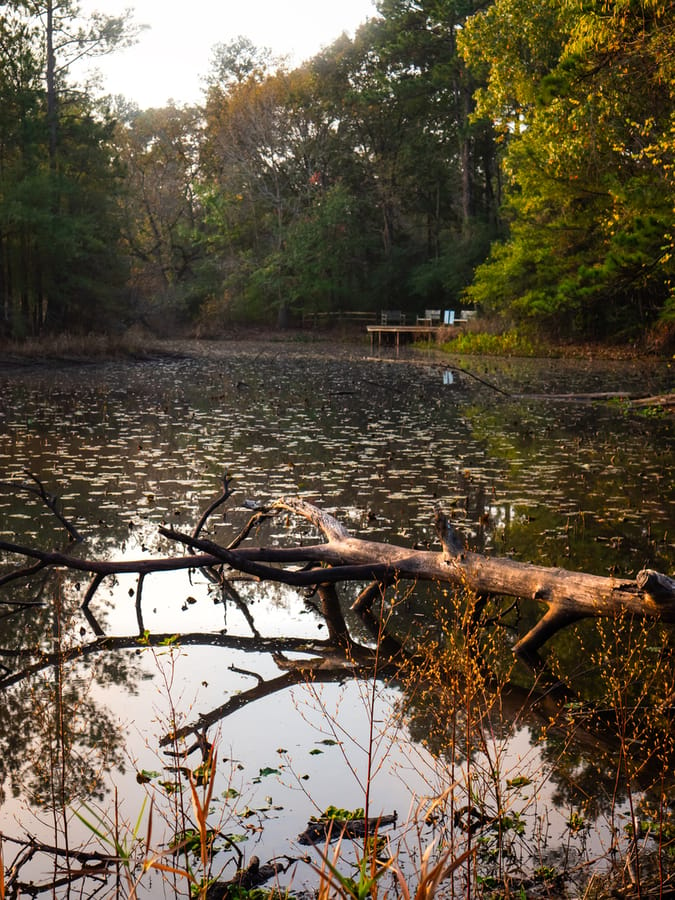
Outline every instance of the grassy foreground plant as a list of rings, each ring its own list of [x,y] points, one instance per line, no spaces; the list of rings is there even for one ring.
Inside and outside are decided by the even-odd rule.
[[[192,842],[187,832],[183,830],[180,844],[171,843],[168,848],[157,850],[153,848],[153,822],[154,800],[150,800],[145,836],[140,838],[141,829],[148,798],[146,794],[134,827],[128,832],[120,826],[117,816],[117,804],[115,804],[115,818],[111,822],[106,813],[101,813],[87,805],[73,813],[104,845],[112,850],[117,867],[123,870],[127,897],[134,898],[144,875],[151,870],[184,879],[190,896],[205,898],[209,887],[213,845],[213,832],[209,829],[207,820],[215,782],[216,758],[213,752],[209,759],[209,774],[204,783],[201,796],[194,774],[188,769],[187,774],[196,828],[197,842]],[[196,871],[189,864],[184,868],[164,861],[186,847],[190,851],[198,850],[199,867]]]

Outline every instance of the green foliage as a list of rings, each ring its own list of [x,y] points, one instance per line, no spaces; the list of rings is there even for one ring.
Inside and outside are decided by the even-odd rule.
[[[290,900],[292,895],[287,890],[255,888],[246,888],[240,885],[229,885],[227,891],[227,900]]]
[[[110,821],[105,814],[99,814],[96,810],[85,804],[83,805],[86,815],[81,811],[73,810],[74,814],[87,828],[92,834],[99,838],[103,844],[111,848],[120,861],[127,869],[131,868],[132,856],[139,840],[139,835],[148,797],[144,797],[136,822],[130,833],[120,836],[114,822]]]
[[[311,821],[324,821],[334,819],[345,821],[364,818],[365,814],[364,808],[358,808],[351,810],[337,807],[330,805],[324,811],[319,818],[312,817]]]
[[[174,850],[183,850],[187,853],[200,857],[202,850],[202,835],[198,829],[190,828],[185,830],[176,832],[172,837],[169,843],[170,848]],[[219,833],[211,829],[206,829],[205,834],[209,852],[213,852],[215,841]]]
[[[135,35],[124,16],[81,19],[73,3],[60,4],[48,42],[59,61],[59,77],[48,67],[40,5],[5,4],[0,19],[3,65],[0,75],[0,288],[4,331],[15,338],[48,331],[112,328],[134,314],[163,331],[191,319],[218,331],[232,320],[286,323],[306,313],[356,309],[446,307],[462,301],[556,335],[633,340],[656,322],[675,319],[673,194],[675,190],[675,33],[672,2],[570,3],[565,0],[498,0],[487,6],[478,0],[379,0],[378,15],[292,72],[244,37],[215,47],[204,109],[118,110],[119,124],[86,93],[69,90],[70,28],[78,24],[78,54],[95,55],[128,43]]]
[[[136,313],[160,331],[191,316],[209,291],[202,270],[209,247],[204,238],[205,218],[211,215],[210,208],[200,209],[201,197],[196,187],[198,179],[197,164],[200,117],[197,109],[169,107],[128,113],[124,124],[118,124],[114,135],[124,175],[121,200],[124,210],[122,235],[130,266],[129,285],[135,299]]]
[[[517,776],[511,779],[507,779],[506,783],[507,787],[512,789],[516,789],[527,786],[532,784],[532,779],[527,776]]]
[[[567,821],[567,826],[572,833],[575,834],[582,832],[590,828],[590,823],[587,822],[582,815],[575,811],[572,811]]]
[[[484,230],[473,223],[495,221],[495,184],[494,147],[487,122],[468,123],[473,84],[455,50],[455,31],[475,5],[446,0],[413,7],[401,2],[381,3],[381,17],[366,23],[352,40],[344,36],[300,69],[270,73],[248,63],[252,48],[244,47],[243,70],[235,57],[236,73],[213,81],[209,91],[201,163],[209,214],[208,247],[209,310],[256,318],[329,310],[374,309],[386,305],[412,309],[411,294],[435,305],[455,298],[486,251]],[[228,50],[227,72],[233,64]]]
[[[534,880],[538,882],[550,882],[555,880],[560,877],[560,873],[553,867],[548,865],[544,865],[536,868],[533,874],[534,876]]]
[[[515,329],[513,329],[501,334],[496,334],[468,331],[462,333],[452,340],[442,345],[442,349],[450,353],[458,353],[474,355],[513,356],[537,356],[537,346],[525,334]]]
[[[276,768],[267,766],[259,769],[259,775],[253,779],[253,783],[260,783],[261,779],[273,775],[280,775],[280,770]]]
[[[338,896],[355,900],[365,900],[374,896],[378,882],[388,870],[388,864],[377,865],[373,871],[372,861],[365,854],[358,862],[356,868],[356,877],[343,875],[335,864],[324,857],[323,864],[330,874],[333,889],[337,891]]]
[[[662,811],[648,811],[636,821],[636,831],[640,838],[650,838],[654,841],[663,844],[672,854],[675,848],[675,824],[672,814],[666,816],[662,815]],[[629,823],[623,828],[626,832],[632,835],[634,831],[633,825]]]
[[[604,4],[596,1],[580,7],[554,0],[534,6],[527,0],[498,0],[489,10],[469,22],[460,42],[467,61],[486,74],[487,85],[478,98],[478,111],[491,115],[501,131],[505,147],[504,167],[508,190],[505,214],[511,226],[507,241],[494,246],[488,262],[480,267],[466,297],[487,309],[504,311],[520,320],[532,319],[553,333],[598,337],[610,334],[633,336],[671,308],[673,265],[673,117],[675,113],[675,75],[672,64],[675,37],[671,4]]]
[[[40,3],[30,10],[26,5],[7,4],[0,18],[4,62],[0,72],[0,252],[4,263],[0,272],[0,296],[6,333],[16,338],[48,331],[86,331],[112,323],[121,312],[126,269],[120,251],[119,172],[111,142],[113,126],[104,111],[98,110],[86,95],[67,90],[65,79],[72,48],[63,37],[77,11],[62,3],[46,36],[58,57],[62,75],[57,85],[47,66],[46,91],[44,85],[45,60]],[[123,29],[115,36],[113,26],[103,17],[79,33],[79,51],[82,56],[123,39]]]
[[[459,302],[467,286],[471,284],[475,268],[489,255],[490,241],[496,237],[496,226],[476,221],[470,228],[459,236],[448,231],[439,236],[439,251],[437,255],[412,267],[409,276],[410,289],[412,293],[428,304],[433,301],[441,305],[455,304]]]

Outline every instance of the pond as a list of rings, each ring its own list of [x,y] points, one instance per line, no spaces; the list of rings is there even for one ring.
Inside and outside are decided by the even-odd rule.
[[[523,710],[531,673],[510,664],[492,712],[468,738],[472,710],[416,692],[405,677],[294,676],[293,662],[309,657],[328,633],[316,599],[292,588],[240,578],[219,586],[198,570],[147,576],[139,603],[135,575],[105,579],[84,609],[89,576],[40,571],[4,586],[0,608],[2,831],[4,862],[17,861],[17,882],[48,886],[59,897],[83,889],[61,858],[20,842],[29,834],[45,845],[132,854],[150,825],[158,866],[140,879],[139,897],[189,896],[189,880],[167,847],[180,822],[195,821],[187,770],[198,771],[206,740],[218,750],[209,828],[219,829],[213,870],[226,879],[252,858],[320,856],[297,841],[311,819],[331,805],[347,811],[367,807],[371,816],[395,812],[400,866],[414,871],[422,848],[451,834],[483,841],[471,879],[485,887],[508,871],[533,880],[539,870],[608,865],[646,793],[645,784],[620,784],[611,762],[617,745],[584,726],[572,741]],[[652,410],[640,413],[620,401],[561,401],[551,395],[621,391],[653,394],[674,388],[668,362],[459,359],[413,350],[397,358],[369,358],[366,346],[290,342],[186,345],[182,356],[134,362],[0,367],[0,540],[92,558],[130,560],[183,552],[158,534],[160,524],[190,532],[227,477],[235,494],[208,522],[208,539],[227,544],[249,520],[252,505],[298,495],[326,509],[358,536],[413,547],[435,546],[434,509],[445,509],[470,549],[553,566],[632,578],[643,566],[672,574],[675,558],[673,419]],[[557,636],[545,652],[592,697],[600,698],[604,661],[618,640],[606,623],[586,622]],[[397,593],[399,624],[447,636],[453,623],[429,623],[446,594],[429,586]],[[264,522],[248,542],[281,546],[314,539],[306,524],[287,516]],[[363,584],[340,590],[349,631],[365,648],[374,638],[348,607]],[[84,537],[76,544],[35,492],[39,483],[59,498],[59,509]],[[93,873],[84,895],[129,896],[128,884]],[[524,602],[504,633],[501,654],[540,610]],[[277,880],[296,889],[317,883],[312,867],[301,861]],[[644,629],[644,644],[668,664],[672,634]],[[452,797],[452,815],[438,813],[441,797]],[[19,563],[5,554],[2,573]],[[662,778],[662,796],[674,799]]]

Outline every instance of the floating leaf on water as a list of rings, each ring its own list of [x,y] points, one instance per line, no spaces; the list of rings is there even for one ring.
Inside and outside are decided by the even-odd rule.
[[[169,796],[183,789],[181,785],[171,781],[163,781],[158,783],[164,790]]]
[[[251,809],[251,808],[247,806],[242,810],[237,812],[236,814],[239,818],[244,819],[250,818],[256,814],[256,811]]]
[[[154,771],[146,770],[144,769],[136,773],[136,781],[140,784],[148,783],[153,779],[159,777],[161,773]]]
[[[532,783],[532,781],[529,777],[525,776],[517,776],[512,779],[507,779],[506,783],[508,788],[518,788],[526,786]]]
[[[323,754],[324,751],[320,749],[316,748],[315,748],[310,751],[309,750],[310,755],[318,755]]]
[[[229,833],[227,834],[222,834],[221,836],[227,843],[232,844],[244,842],[248,840],[248,835],[245,834]]]

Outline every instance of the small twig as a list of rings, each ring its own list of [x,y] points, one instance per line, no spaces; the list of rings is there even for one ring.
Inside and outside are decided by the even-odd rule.
[[[222,576],[219,580],[219,586],[223,595],[223,604],[225,605],[228,599],[235,605],[245,619],[254,637],[258,638],[262,636],[256,627],[254,619],[246,602],[241,598],[233,585]]]
[[[376,599],[382,598],[387,588],[392,582],[382,580],[373,582],[363,589],[351,606],[350,610],[362,615],[369,611]]]
[[[501,624],[504,617],[513,610],[518,608],[519,602],[517,598],[504,609],[499,609],[499,612],[495,615],[482,620],[482,625],[487,626]]]
[[[37,484],[37,490],[33,489],[32,492],[38,495],[53,514],[61,523],[68,533],[71,540],[76,543],[82,542],[83,538],[72,523],[71,523],[61,514],[57,508],[58,499],[55,495],[51,494],[46,491],[42,482],[36,475],[28,470],[24,470],[26,475]],[[30,486],[24,485],[24,489],[31,491]]]
[[[91,601],[101,583],[106,576],[104,573],[97,573],[95,576],[89,586],[81,605],[81,609],[84,610],[88,609]]]
[[[255,513],[232,541],[227,546],[227,550],[234,550],[241,544],[255,527],[264,519],[273,518],[273,514],[264,509]]]
[[[343,616],[338,595],[334,584],[320,584],[317,588],[322,606],[321,613],[327,625],[330,637],[338,646],[349,647],[352,643],[346,623]]]
[[[139,636],[143,636],[145,631],[142,610],[142,593],[145,575],[145,573],[140,573],[138,579],[136,593],[135,607],[137,620],[139,631]]]
[[[488,387],[496,392],[508,397],[514,396],[511,393],[494,385],[486,380],[481,378],[470,371],[463,368],[457,365],[452,364],[451,368],[455,369],[472,378],[482,384]]]
[[[442,546],[444,554],[447,558],[456,557],[464,548],[464,541],[455,530],[446,514],[439,508],[435,509],[434,523],[436,532]]]
[[[222,475],[223,486],[222,491],[219,497],[212,501],[201,516],[193,532],[193,537],[197,538],[204,527],[208,519],[216,509],[225,503],[229,498],[233,492],[230,488],[231,481],[228,477],[227,471]]]
[[[248,677],[252,677],[256,679],[260,685],[264,683],[264,678],[258,673],[250,670],[242,669],[232,664],[227,668],[231,671],[244,676]]]
[[[68,856],[73,859],[83,863],[93,862],[100,863],[112,863],[118,860],[116,856],[97,851],[88,851],[71,849],[67,849],[54,845],[47,844],[39,841],[29,834],[25,839],[17,838],[7,835],[3,835],[3,840],[9,842],[13,843],[25,848],[32,854],[40,852],[60,857]]]
[[[90,583],[80,608],[92,630],[97,637],[104,637],[105,633],[94,616],[90,609],[90,604],[98,588],[106,576],[102,573],[97,573]]]
[[[94,615],[88,607],[82,607],[83,614],[94,634],[99,638],[105,638],[105,633]]]
[[[363,581],[375,579],[381,580],[395,577],[395,570],[391,565],[384,563],[345,565],[327,568],[293,571],[281,569],[252,560],[249,555],[230,551],[212,542],[201,539],[194,540],[191,536],[161,526],[158,531],[164,536],[209,554],[214,558],[239,570],[262,579],[299,587],[344,581]],[[284,550],[273,549],[266,553],[272,560],[283,560]],[[296,557],[300,553],[306,552],[308,548],[293,548],[290,552]],[[265,551],[261,550],[258,555],[265,555]]]
[[[23,578],[28,578],[47,566],[46,562],[41,561],[32,566],[17,570],[0,577],[0,588],[11,582]],[[23,601],[16,601],[3,599],[2,602],[8,605],[39,605],[37,604],[27,604]]]

